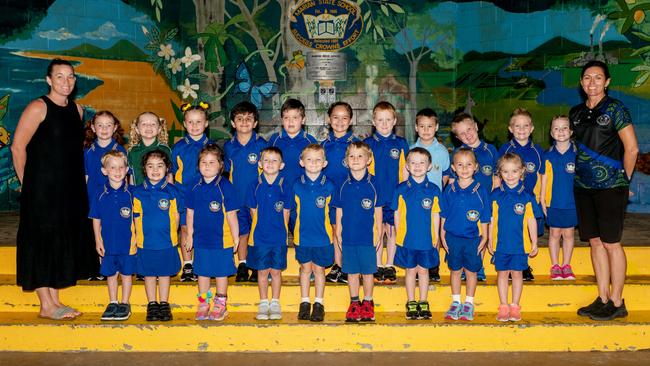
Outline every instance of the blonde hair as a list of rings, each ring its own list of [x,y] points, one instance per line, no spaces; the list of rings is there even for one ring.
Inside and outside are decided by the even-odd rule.
[[[300,157],[300,159],[303,159],[306,153],[309,152],[320,152],[322,153],[324,158],[326,158],[326,154],[323,145],[313,143],[308,145],[302,150]]]
[[[521,179],[523,179],[526,172],[524,165],[524,162],[520,155],[513,153],[506,153],[498,160],[497,165],[497,174],[500,178],[502,168],[505,163],[514,163],[518,165],[522,171]]]
[[[160,117],[153,112],[147,111],[143,112],[131,122],[129,137],[129,150],[135,146],[141,141],[141,137],[136,128],[139,122],[141,117],[145,115],[150,115],[154,116],[159,123],[160,130],[156,138],[161,144],[168,145],[168,133],[167,129],[166,120]]]
[[[362,141],[354,141],[350,143],[346,149],[345,155],[346,159],[352,149],[360,149],[364,151],[368,158],[372,158],[372,151],[369,145]]]
[[[523,108],[517,108],[511,113],[509,121],[509,126],[512,122],[513,118],[519,116],[523,116],[528,117],[531,122],[531,126],[532,124],[532,115],[527,109]]]
[[[126,156],[123,152],[116,150],[110,150],[103,155],[101,159],[101,164],[105,169],[109,159],[112,158],[121,159],[126,167],[128,167],[128,161]]]
[[[551,122],[551,127],[553,124],[556,120],[563,119],[567,120],[569,123],[569,128],[571,129],[572,127],[569,117],[563,114],[559,114],[561,115],[556,115],[552,117]]]
[[[456,161],[456,157],[467,156],[471,157],[476,165],[478,163],[476,155],[473,150],[470,149],[465,147],[461,147],[454,152],[452,159],[452,163]]]

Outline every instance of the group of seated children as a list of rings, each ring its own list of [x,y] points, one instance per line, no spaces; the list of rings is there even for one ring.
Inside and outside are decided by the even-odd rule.
[[[410,149],[405,139],[392,132],[397,121],[396,109],[388,102],[379,102],[372,111],[373,134],[362,142],[349,131],[353,113],[350,104],[338,101],[327,110],[332,132],[320,144],[304,130],[305,110],[300,100],[288,99],[281,108],[282,129],[267,141],[255,132],[259,117],[255,105],[244,101],[233,108],[229,117],[235,133],[222,150],[206,136],[208,106],[204,103],[182,105],[186,135],[170,149],[166,145],[165,121],[149,111],[141,114],[132,124],[129,153],[120,146],[120,122],[109,112],[98,112],[90,122],[86,155],[87,177],[97,252],[102,258],[100,274],[107,277],[110,301],[101,320],[126,320],[131,314],[129,302],[133,273],[144,277],[148,321],[170,321],[172,316],[169,300],[170,279],[182,268],[181,281],[198,280],[196,320],[223,320],[227,315],[227,277],[235,275],[237,281],[256,281],[260,292],[257,320],[281,320],[280,295],[283,271],[287,266],[287,248],[292,237],[300,272],[299,320],[324,321],[324,282],[348,282],[350,298],[346,322],[374,321],[373,284],[396,282],[396,265],[405,269],[407,319],[431,319],[427,295],[430,278],[438,281],[439,247],[443,248],[450,271],[452,302],[445,319],[473,320],[476,283],[483,277],[483,257],[487,249],[496,268],[500,304],[497,317],[500,322],[521,320],[520,301],[525,271],[529,271],[528,258],[536,255],[538,233],[542,231],[544,215],[550,228],[551,279],[575,279],[569,265],[576,222],[573,196],[562,189],[573,179],[575,155],[568,118],[561,116],[553,118],[550,132],[556,143],[545,153],[529,138],[533,130],[531,113],[523,109],[514,110],[508,127],[514,138],[498,150],[479,139],[477,124],[471,116],[461,113],[452,120],[451,131],[463,144],[451,154],[434,137],[439,126],[436,113],[427,107],[416,115],[417,143]],[[466,278],[466,298],[461,302],[461,277]],[[558,263],[560,239],[564,249],[563,266]],[[122,301],[118,302],[118,274],[122,280]],[[310,284],[314,280],[315,301],[310,300]],[[216,279],[216,292],[211,291],[211,277]],[[512,283],[512,297],[508,301],[509,279]],[[238,255],[239,265],[235,268],[234,253]],[[182,264],[176,247],[181,246]],[[386,236],[386,256],[382,255]]]

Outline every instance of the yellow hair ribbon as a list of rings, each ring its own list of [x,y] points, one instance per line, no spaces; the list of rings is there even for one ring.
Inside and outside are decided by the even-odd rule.
[[[192,104],[190,103],[186,103],[182,104],[180,108],[182,112],[184,112],[188,110],[190,107],[191,109]]]
[[[209,108],[209,104],[204,102],[199,102],[198,106],[204,110],[210,109]]]

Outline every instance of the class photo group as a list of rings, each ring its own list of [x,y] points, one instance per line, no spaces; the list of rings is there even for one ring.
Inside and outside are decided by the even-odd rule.
[[[432,108],[423,108],[415,117],[416,142],[412,146],[394,131],[399,114],[390,102],[380,100],[372,110],[373,133],[362,141],[352,133],[353,106],[340,100],[327,108],[328,136],[321,142],[305,131],[305,106],[298,99],[286,99],[280,108],[281,128],[267,140],[258,133],[259,112],[253,103],[241,102],[228,111],[233,138],[219,144],[207,136],[210,106],[202,101],[182,104],[184,136],[170,147],[166,121],[150,110],[132,120],[127,146],[120,120],[108,110],[99,111],[83,124],[83,109],[71,99],[76,79],[71,63],[55,58],[46,71],[49,93],[31,102],[22,114],[11,147],[15,171],[22,185],[20,221],[17,242],[17,284],[39,296],[41,318],[74,319],[82,313],[61,303],[58,290],[75,284],[78,279],[107,279],[109,302],[100,320],[125,321],[131,316],[130,298],[133,281],[145,281],[147,321],[173,321],[170,290],[171,278],[180,274],[180,281],[197,283],[195,320],[223,321],[228,315],[228,301],[252,300],[228,298],[228,278],[234,276],[237,282],[256,282],[260,293],[256,320],[282,320],[282,273],[290,259],[299,262],[300,302],[298,320],[324,322],[326,282],[346,282],[350,293],[345,322],[374,322],[374,285],[397,284],[397,267],[404,268],[405,318],[419,321],[433,318],[427,297],[430,283],[440,281],[439,266],[449,266],[451,303],[441,319],[473,321],[477,283],[485,281],[484,256],[495,267],[499,303],[495,318],[503,323],[522,320],[523,283],[535,279],[528,260],[538,254],[538,241],[547,227],[551,268],[535,268],[555,280],[576,280],[570,264],[576,226],[581,241],[589,242],[598,291],[595,301],[576,310],[578,315],[600,321],[628,316],[622,293],[627,262],[620,238],[638,147],[628,108],[606,93],[611,77],[606,63],[591,60],[582,69],[579,83],[584,102],[548,121],[535,121],[528,109],[516,108],[507,123],[511,139],[498,148],[481,140],[475,118],[463,112],[453,116],[450,133],[462,143],[451,151],[436,138],[440,120]],[[535,123],[550,126],[551,146],[545,151],[531,139]]]

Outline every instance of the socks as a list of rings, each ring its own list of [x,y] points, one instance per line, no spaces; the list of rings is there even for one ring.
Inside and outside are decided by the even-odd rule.
[[[269,304],[269,300],[267,299],[264,299],[260,300],[260,305],[266,303],[264,304]]]
[[[364,296],[364,301],[372,301],[373,299],[373,298],[368,296]]]
[[[459,294],[452,294],[452,302],[456,302],[460,303],[461,299],[461,295]]]
[[[279,303],[279,299],[272,298],[271,303],[275,302],[278,303]]]
[[[314,303],[318,303],[322,305],[323,303],[323,298],[318,298],[316,297],[314,301]]]
[[[184,261],[183,264],[184,265],[188,264],[192,265],[193,264],[193,260],[186,260],[188,261]]]
[[[355,296],[351,297],[351,302],[359,302],[360,300],[359,296]]]
[[[241,263],[245,264],[248,262],[244,259],[245,260],[241,260],[240,259],[239,264],[243,264]]]
[[[474,297],[472,296],[466,296],[465,301],[467,303],[473,304],[474,302]]]
[[[310,302],[310,298],[308,297],[302,297],[301,299],[301,303],[305,302],[309,303]]]

